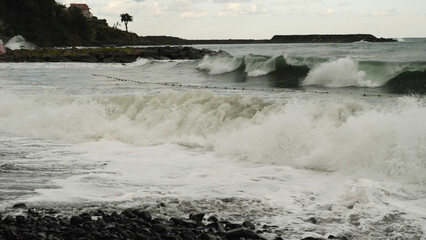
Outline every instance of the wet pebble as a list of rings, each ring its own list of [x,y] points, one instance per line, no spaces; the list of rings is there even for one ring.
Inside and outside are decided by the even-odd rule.
[[[29,209],[24,213],[16,217],[9,215],[0,221],[0,239],[110,239],[134,239],[151,240],[155,239],[176,240],[196,240],[200,239],[211,240],[245,239],[264,239],[258,232],[254,232],[255,226],[251,223],[246,221],[242,224],[234,223],[227,221],[220,221],[215,217],[210,217],[205,221],[205,213],[199,213],[191,214],[186,218],[168,218],[162,217],[152,218],[151,213],[145,210],[127,209],[120,213],[114,212],[110,214],[106,213],[102,210],[88,212],[68,217],[60,214],[48,215],[44,210]]]

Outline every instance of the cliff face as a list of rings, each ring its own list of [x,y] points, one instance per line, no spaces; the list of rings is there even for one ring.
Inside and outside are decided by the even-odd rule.
[[[67,8],[63,5],[56,3],[55,0],[0,0],[0,36],[7,39],[16,35],[21,35],[29,41],[41,47],[62,46],[86,46],[116,44],[118,45],[133,44],[138,44],[141,42],[139,37],[135,34],[108,27],[105,23],[95,18],[91,19],[84,17],[80,9],[74,8]]]

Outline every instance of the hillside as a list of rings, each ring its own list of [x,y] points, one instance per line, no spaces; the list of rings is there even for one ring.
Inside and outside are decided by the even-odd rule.
[[[0,0],[0,38],[7,39],[16,35],[21,35],[26,39],[41,47],[64,46],[86,46],[139,44],[141,40],[138,35],[109,27],[103,21],[98,21],[96,17],[90,19],[86,19],[78,8],[68,8],[52,0]]]

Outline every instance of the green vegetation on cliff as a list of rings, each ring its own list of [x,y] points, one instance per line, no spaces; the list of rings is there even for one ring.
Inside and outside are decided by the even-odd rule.
[[[99,23],[96,18],[90,19],[86,19],[78,8],[66,8],[65,6],[55,2],[55,0],[0,0],[0,35],[4,38],[20,35],[39,46],[45,47],[54,46],[74,46],[83,45],[87,46],[94,45],[113,45],[138,44],[141,42],[140,38],[135,34],[108,27],[106,24]]]

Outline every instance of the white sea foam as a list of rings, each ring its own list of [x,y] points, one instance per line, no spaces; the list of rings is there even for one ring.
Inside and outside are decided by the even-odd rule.
[[[202,60],[197,66],[198,69],[207,71],[208,73],[213,75],[226,73],[231,72],[235,70],[240,67],[242,63],[241,59],[236,57],[225,55],[212,56],[206,55]]]
[[[227,55],[223,55],[207,56],[199,63],[197,67],[198,69],[207,71],[210,74],[221,74],[230,72],[234,71],[240,67],[244,65],[244,72],[250,77],[256,77],[266,75],[276,70],[276,58],[274,57],[260,56],[250,54],[240,58]]]
[[[27,98],[13,96],[2,91],[0,97],[0,131],[39,138],[56,139],[74,142],[84,142],[102,139],[110,139],[138,145],[145,145],[175,143],[187,146],[195,146],[213,150],[221,154],[257,162],[267,162],[322,171],[342,171],[363,176],[373,176],[379,178],[390,178],[404,182],[421,183],[426,182],[426,126],[423,121],[426,117],[426,109],[423,103],[413,98],[404,98],[391,107],[381,109],[351,100],[338,103],[323,104],[294,100],[287,103],[270,103],[258,98],[236,95],[227,97],[219,96],[209,91],[197,91],[184,92],[166,91],[151,96],[99,97],[42,96]]]
[[[127,66],[137,67],[135,66],[144,66],[150,63],[151,62],[153,61],[145,58],[138,58],[135,62],[129,63],[128,62]]]
[[[213,214],[230,220],[253,219],[262,224],[275,224],[285,229],[283,236],[289,239],[300,239],[302,234],[321,236],[327,239],[328,235],[341,236],[351,236],[356,240],[371,235],[380,236],[414,238],[422,236],[421,227],[425,211],[408,211],[409,209],[418,210],[426,209],[424,201],[426,193],[422,186],[388,183],[362,178],[352,178],[345,174],[327,174],[301,169],[296,169],[280,165],[259,164],[226,157],[219,157],[211,152],[195,151],[175,145],[135,146],[112,141],[101,141],[76,145],[87,154],[83,157],[103,167],[83,174],[77,174],[67,178],[55,180],[56,188],[36,190],[38,194],[25,200],[36,205],[40,203],[44,205],[48,202],[82,203],[87,202],[113,202],[120,208],[134,207],[148,209],[154,214],[164,214],[177,216],[200,211]],[[157,203],[165,203],[164,207],[159,208]],[[408,210],[402,213],[400,209]],[[314,219],[318,224],[312,224]]]
[[[25,38],[19,35],[17,35],[10,39],[5,46],[6,47],[10,49],[15,50],[22,49],[31,50],[35,49],[35,45],[25,40]]]
[[[306,78],[303,82],[303,85],[313,85],[329,87],[346,87],[350,86],[363,87],[375,87],[380,86],[367,78],[366,72],[358,70],[358,63],[349,58],[343,58],[332,61],[322,63],[315,67],[311,70]]]
[[[245,72],[246,72],[248,76],[254,77],[266,75],[276,70],[276,58],[273,58],[261,56],[252,55],[248,55],[244,58],[245,68]]]

